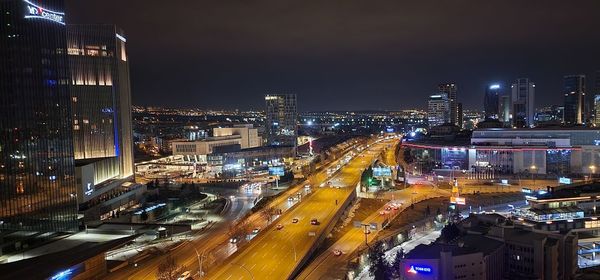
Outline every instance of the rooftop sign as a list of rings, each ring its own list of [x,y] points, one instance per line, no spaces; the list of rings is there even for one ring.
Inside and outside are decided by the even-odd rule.
[[[42,19],[51,21],[56,22],[60,24],[65,25],[64,18],[64,13],[60,12],[53,11],[32,3],[26,0],[24,0],[27,9],[26,9],[24,18],[29,19]]]

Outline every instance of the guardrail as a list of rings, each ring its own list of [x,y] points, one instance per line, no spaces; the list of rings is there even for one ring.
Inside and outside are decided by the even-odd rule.
[[[337,211],[330,220],[324,230],[322,230],[320,234],[316,236],[317,240],[314,241],[312,245],[304,256],[300,260],[287,278],[288,279],[292,279],[300,273],[305,265],[312,256],[317,250],[321,244],[327,236],[333,229],[337,223],[337,222],[342,216],[345,211],[357,197],[356,194],[356,189],[354,188],[346,199],[346,200],[341,203]]]

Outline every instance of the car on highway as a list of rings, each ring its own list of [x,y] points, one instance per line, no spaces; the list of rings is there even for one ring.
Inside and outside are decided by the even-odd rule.
[[[312,185],[308,184],[304,186],[305,189],[309,189],[312,187],[310,186]]]
[[[292,223],[298,223],[299,219],[297,218],[293,218]]]
[[[383,215],[382,216],[386,214],[386,212],[385,211],[381,211],[380,210],[379,215]]]
[[[288,201],[290,202],[294,201],[294,197],[293,196],[289,196],[291,197],[288,197]]]
[[[237,237],[233,237],[231,238],[230,239],[230,243],[234,244],[238,242],[238,238]]]
[[[386,211],[390,211],[393,209],[391,207],[387,206],[385,208]]]
[[[311,219],[310,223],[312,224],[310,225],[318,225],[319,223],[317,219],[316,218],[312,218],[314,219]]]
[[[258,234],[260,230],[260,229],[258,226],[256,229],[255,227],[252,231],[253,234]]]
[[[335,250],[334,248],[333,253],[335,256],[339,256],[343,254],[342,253],[340,250],[336,249]]]
[[[184,272],[180,275],[181,276],[176,279],[181,280],[191,279],[190,276],[191,278],[191,273],[190,271],[186,271]]]
[[[276,227],[277,230],[281,230],[284,226],[282,224],[278,224]]]

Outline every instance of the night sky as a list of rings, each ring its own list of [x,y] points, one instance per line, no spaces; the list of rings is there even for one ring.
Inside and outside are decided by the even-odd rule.
[[[458,99],[468,109],[482,109],[484,88],[487,83],[498,81],[508,84],[517,77],[530,77],[536,84],[536,105],[562,104],[562,77],[567,74],[587,74],[590,94],[594,70],[600,69],[600,1],[492,1],[488,0],[458,1],[359,1],[337,0],[301,1],[238,1],[215,0],[209,1],[67,0],[67,22],[72,23],[113,23],[124,29],[127,37],[134,104],[176,107],[262,109],[264,93],[289,92],[298,93],[299,111],[320,110],[349,110],[425,108],[427,96],[434,93],[438,82],[455,81],[459,87]]]

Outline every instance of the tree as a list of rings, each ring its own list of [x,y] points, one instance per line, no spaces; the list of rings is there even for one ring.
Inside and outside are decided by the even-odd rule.
[[[404,258],[404,251],[401,247],[400,250],[397,251],[393,261],[390,265],[390,274],[395,278],[401,279],[403,270],[402,263],[402,262]]]
[[[185,270],[185,267],[177,264],[175,259],[170,255],[168,255],[163,262],[160,263],[158,267],[157,275],[157,279],[160,280],[174,280],[178,279],[179,273],[181,273],[181,271]]]
[[[389,266],[387,260],[385,259],[384,252],[383,242],[377,241],[370,249],[368,254],[368,258],[370,265],[369,270],[369,274],[377,280],[382,279],[389,279]]]
[[[440,238],[440,241],[447,243],[460,236],[460,230],[456,224],[455,223],[451,223],[447,225],[441,230]]]
[[[271,222],[273,216],[277,214],[277,210],[274,208],[272,207],[268,207],[262,210],[260,215],[269,223]]]

